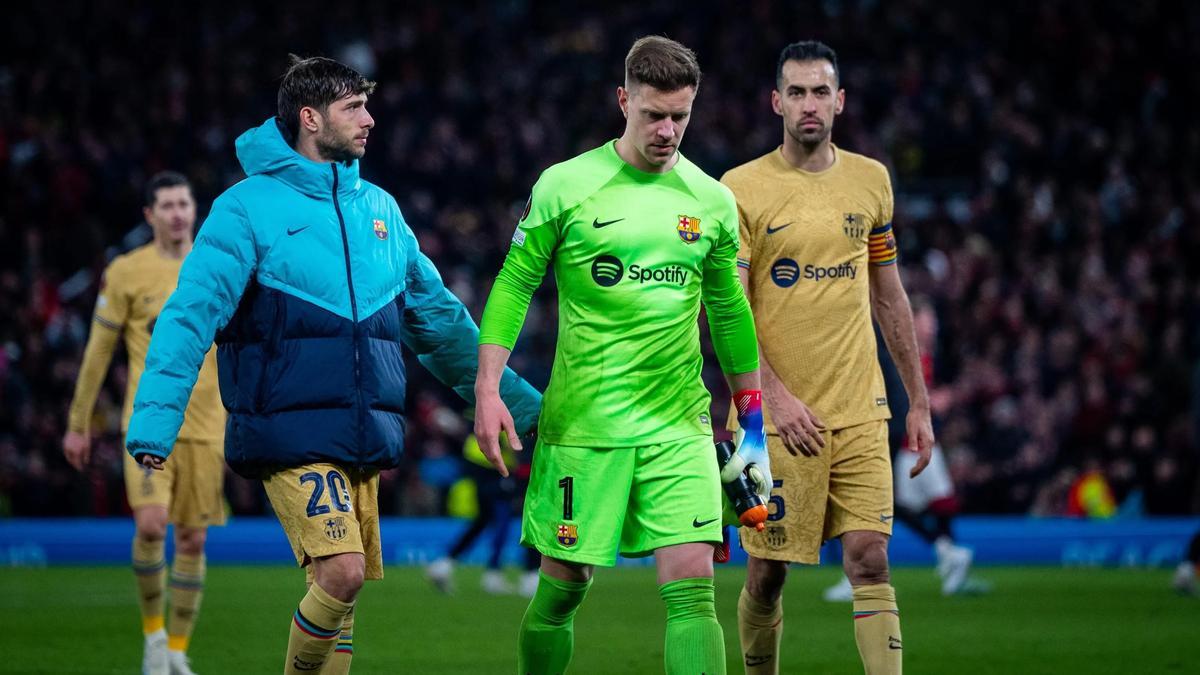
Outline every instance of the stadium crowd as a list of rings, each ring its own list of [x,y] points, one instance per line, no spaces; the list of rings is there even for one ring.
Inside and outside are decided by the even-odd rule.
[[[940,328],[935,356],[935,423],[967,512],[1073,514],[1080,480],[1098,480],[1110,491],[1115,513],[1195,513],[1200,511],[1200,264],[1200,131],[1191,102],[1200,98],[1200,8],[1189,3],[1039,2],[963,7],[926,2],[692,3],[563,6],[522,0],[446,4],[298,1],[279,7],[77,2],[31,4],[0,31],[0,515],[108,515],[123,512],[119,422],[125,370],[115,365],[97,408],[99,435],[90,472],[77,475],[62,458],[60,439],[101,270],[110,258],[149,236],[137,223],[143,183],[153,172],[170,167],[191,177],[202,214],[215,194],[242,176],[232,149],[235,136],[274,113],[274,93],[289,52],[337,57],[380,82],[368,106],[376,120],[362,175],[396,195],[424,250],[477,318],[531,186],[543,168],[617,136],[622,125],[614,98],[625,50],[642,33],[664,33],[696,49],[706,73],[682,152],[715,176],[778,145],[782,128],[768,105],[778,49],[794,39],[817,37],[839,50],[848,105],[834,128],[835,144],[882,160],[893,173],[902,270],[909,293],[934,307]],[[410,371],[408,458],[384,476],[380,508],[386,513],[416,515],[443,513],[464,435],[463,404],[414,362]],[[557,325],[552,287],[537,296],[511,365],[539,386],[547,381]],[[231,479],[228,490],[234,513],[262,513],[266,506],[257,483]],[[715,369],[707,376],[720,413],[726,392]]]

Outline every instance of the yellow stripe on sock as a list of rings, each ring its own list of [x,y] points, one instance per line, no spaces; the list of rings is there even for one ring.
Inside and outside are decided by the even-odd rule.
[[[168,642],[167,640],[168,649],[172,651],[186,652],[190,641],[190,637],[186,635],[168,635]]]
[[[164,627],[164,617],[161,615],[157,616],[143,616],[143,632],[147,635],[163,629]]]

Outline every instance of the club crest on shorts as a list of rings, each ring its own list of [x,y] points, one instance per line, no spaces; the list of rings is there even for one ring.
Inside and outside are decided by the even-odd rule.
[[[348,534],[348,527],[344,517],[338,515],[337,517],[327,518],[324,523],[324,533],[331,541],[340,541]]]
[[[373,227],[375,235],[381,240],[386,240],[388,237],[388,230],[385,221],[380,219],[373,219]]]
[[[691,217],[686,215],[679,215],[677,230],[680,237],[684,242],[690,244],[694,243],[700,239],[702,233],[700,229],[700,218]]]
[[[771,548],[776,549],[784,547],[787,542],[786,529],[780,526],[768,526],[765,531],[766,544]]]
[[[575,545],[578,539],[578,532],[577,525],[569,524],[561,524],[557,526],[557,539],[560,544],[569,547]]]

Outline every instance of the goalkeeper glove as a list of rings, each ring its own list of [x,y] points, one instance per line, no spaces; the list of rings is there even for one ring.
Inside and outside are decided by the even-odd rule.
[[[736,453],[722,469],[721,476],[723,482],[733,482],[744,469],[755,485],[755,489],[764,502],[770,500],[770,493],[773,486],[766,443],[762,407],[762,391],[746,389],[734,394],[733,400],[738,412],[739,429],[735,439]]]

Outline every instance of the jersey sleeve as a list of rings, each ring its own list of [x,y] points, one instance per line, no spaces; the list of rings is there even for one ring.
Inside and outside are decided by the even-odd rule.
[[[414,351],[423,366],[470,404],[474,405],[474,383],[478,366],[477,349],[478,329],[462,302],[448,290],[433,263],[419,248],[415,234],[396,212],[410,263],[407,273],[401,337],[403,342]],[[541,405],[541,393],[510,369],[506,369],[501,379],[500,394],[512,413],[516,427],[522,433],[535,428]]]
[[[128,294],[119,286],[120,272],[112,270],[115,265],[110,265],[102,277],[100,292],[97,299],[93,325],[85,348],[68,414],[68,430],[84,434],[89,433],[90,419],[101,387],[115,350],[117,341],[128,315]]]
[[[130,294],[125,281],[122,262],[118,260],[109,265],[103,274],[93,316],[94,322],[108,329],[118,332],[122,330],[128,318],[130,309]]]
[[[701,292],[709,323],[714,348],[723,372],[730,374],[746,373],[758,368],[758,349],[756,331],[750,307],[737,276],[736,268],[739,263],[738,210],[731,192],[722,189],[722,218],[717,242],[705,261]]]
[[[495,344],[511,350],[515,344],[533,294],[539,285],[561,237],[560,222],[562,213],[559,198],[544,174],[534,187],[524,214],[515,231],[506,259],[489,295],[481,321],[479,344]]]
[[[738,245],[736,256],[737,267],[749,270],[752,258],[753,242],[752,230],[749,225],[748,217],[740,202],[735,201],[737,217]],[[735,188],[729,178],[729,173],[721,178],[721,183],[729,187],[731,191]]]
[[[894,205],[894,200],[891,182],[884,169],[882,180],[882,186],[879,209],[876,221],[876,225],[869,234],[869,261],[871,265],[882,266],[895,264],[898,257],[898,249],[892,225]]]
[[[171,295],[157,319],[146,358],[144,372],[138,386],[126,437],[126,448],[131,455],[150,454],[166,458],[175,444],[191,392],[218,328],[227,324],[234,312],[257,263],[257,252],[250,223],[240,201],[227,194],[217,199],[181,269],[176,290]]]

